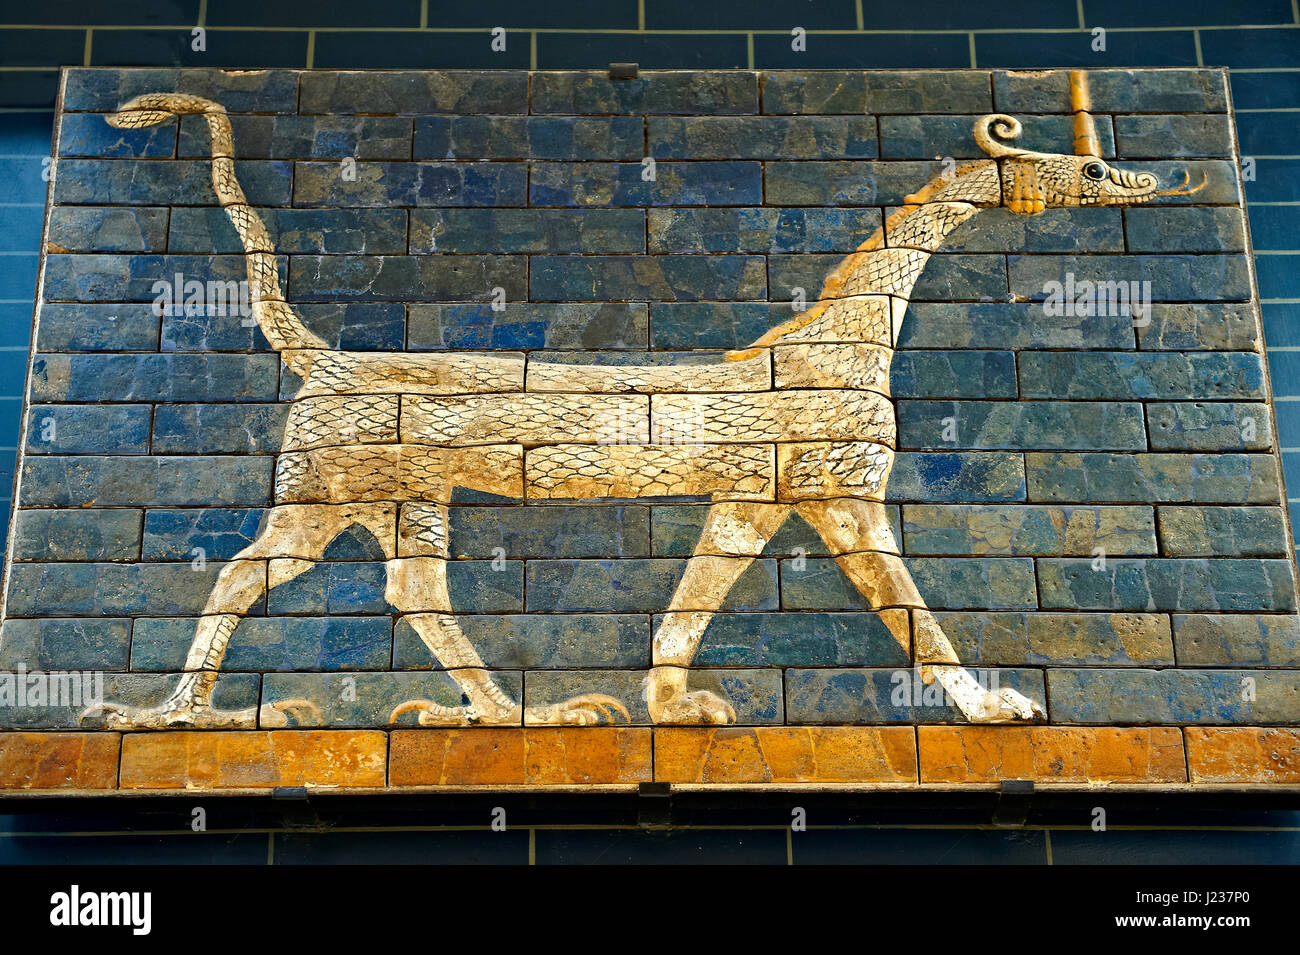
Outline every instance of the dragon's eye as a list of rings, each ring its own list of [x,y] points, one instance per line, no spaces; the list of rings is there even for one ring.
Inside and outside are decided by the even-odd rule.
[[[1107,177],[1107,171],[1105,166],[1099,162],[1090,162],[1083,167],[1082,171],[1085,176],[1095,181],[1101,181]]]

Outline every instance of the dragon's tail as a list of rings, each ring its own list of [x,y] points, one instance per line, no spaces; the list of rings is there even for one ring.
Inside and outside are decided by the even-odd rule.
[[[218,103],[195,95],[176,93],[157,93],[137,96],[121,106],[117,112],[107,117],[107,122],[114,127],[132,129],[152,126],[169,120],[173,115],[190,114],[202,115],[207,123],[211,140],[213,186],[219,201],[239,235],[246,257],[250,302],[254,317],[273,349],[324,349],[327,344],[305,327],[292,307],[286,302],[280,285],[272,241],[260,217],[249,205],[235,175],[231,126],[224,107]]]

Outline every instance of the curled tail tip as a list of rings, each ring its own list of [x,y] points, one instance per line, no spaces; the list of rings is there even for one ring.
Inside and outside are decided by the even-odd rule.
[[[120,128],[141,128],[160,124],[179,114],[196,114],[210,112],[224,112],[224,108],[218,103],[192,94],[172,93],[150,93],[136,96],[121,105],[116,112],[106,117],[106,121],[112,126]]]

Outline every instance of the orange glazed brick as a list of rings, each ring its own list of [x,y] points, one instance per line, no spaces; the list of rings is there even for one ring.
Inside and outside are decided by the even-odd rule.
[[[1249,783],[1300,784],[1300,730],[1289,728],[1257,727],[1226,727],[1220,728],[1188,727],[1186,731],[1189,769],[1193,783]]]
[[[1174,727],[1123,728],[1119,727],[1001,726],[924,726],[919,728],[921,782],[961,783],[966,782],[994,782],[1005,779],[1028,779],[1045,782],[1126,782],[1131,783],[1186,782],[1186,774],[1181,731]]]
[[[0,738],[0,789],[44,790],[49,789],[95,790],[116,788],[120,735],[116,733],[1,733]]]
[[[592,785],[640,782],[651,780],[651,730],[647,728],[573,727],[557,728],[486,727],[472,728],[397,730],[391,733],[389,778],[392,786],[523,785]]]
[[[191,731],[127,734],[122,741],[121,789],[211,789],[313,786],[326,787],[384,787],[386,742],[383,731]]]
[[[666,728],[655,729],[655,780],[680,783],[779,783],[916,782],[916,746],[912,727],[794,727]]]

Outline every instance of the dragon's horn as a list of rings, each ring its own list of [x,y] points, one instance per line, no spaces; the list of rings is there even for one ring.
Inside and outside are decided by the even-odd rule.
[[[1073,129],[1074,133],[1073,147],[1075,155],[1101,157],[1100,144],[1094,119],[1090,113],[1091,107],[1088,77],[1086,71],[1074,70],[1069,73],[1071,105],[1074,115]]]

